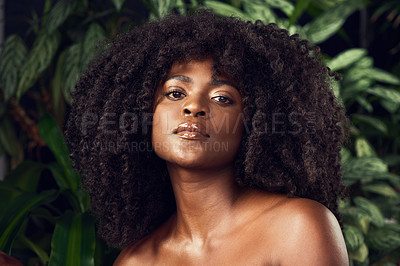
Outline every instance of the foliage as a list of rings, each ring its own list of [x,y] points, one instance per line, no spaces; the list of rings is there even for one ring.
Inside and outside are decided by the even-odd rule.
[[[171,12],[186,13],[203,6],[211,8],[220,16],[236,16],[246,20],[272,22],[317,44],[325,43],[334,35],[346,36],[343,26],[348,16],[367,5],[363,0],[251,0],[247,1],[239,0],[224,1],[141,0],[147,11],[143,14],[138,14],[128,8],[124,0],[109,0],[96,5],[93,1],[61,0],[57,1],[44,0],[43,15],[32,14],[31,27],[34,41],[28,44],[18,35],[10,35],[4,44],[0,58],[0,154],[5,153],[8,159],[8,176],[0,185],[0,249],[19,257],[27,266],[39,263],[45,265],[110,265],[117,252],[103,243],[94,235],[94,219],[87,213],[90,208],[88,195],[80,187],[80,176],[73,170],[61,131],[70,99],[70,94],[78,78],[96,53],[96,43],[125,30],[127,25],[141,23],[145,20],[161,17]],[[391,265],[400,262],[400,199],[399,195],[400,183],[400,138],[400,78],[375,66],[366,49],[350,48],[331,58],[324,54],[325,63],[343,76],[342,82],[333,82],[333,88],[336,96],[346,109],[351,120],[351,139],[342,150],[344,180],[349,189],[349,197],[341,202],[340,207],[344,223],[343,232],[352,265]],[[387,6],[396,5],[390,1],[386,1],[372,14],[376,17],[388,12]],[[303,25],[298,22],[306,16],[313,18]],[[398,20],[397,16],[391,20],[396,27]]]

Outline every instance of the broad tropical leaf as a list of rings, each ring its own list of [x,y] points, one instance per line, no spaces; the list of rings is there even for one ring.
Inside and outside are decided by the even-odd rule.
[[[19,36],[15,35],[10,35],[4,43],[0,58],[0,77],[1,87],[4,94],[4,100],[7,101],[11,96],[15,95],[19,78],[19,72],[25,61],[27,56],[27,50],[24,42]]]
[[[2,212],[0,216],[0,250],[3,250],[9,253],[13,242],[21,226],[25,220],[28,215],[34,208],[43,204],[49,203],[56,199],[58,192],[54,190],[50,190],[39,194],[33,193],[26,193],[22,194],[13,200]]]
[[[353,200],[356,205],[365,211],[370,215],[371,219],[371,223],[377,226],[378,227],[382,227],[384,224],[384,219],[382,214],[379,208],[373,203],[365,198],[361,197],[355,197]]]
[[[316,44],[323,42],[337,32],[344,23],[347,17],[352,13],[359,8],[363,6],[363,0],[354,0],[342,4],[327,11],[323,14],[304,26],[308,39],[312,42]]]
[[[335,71],[345,68],[351,65],[359,60],[367,54],[367,52],[365,49],[361,49],[357,48],[359,49],[350,49],[343,52],[339,54],[330,60],[326,63],[328,67]]]
[[[361,230],[354,226],[349,225],[345,225],[343,232],[344,238],[346,243],[346,247],[347,247],[349,251],[357,251],[363,243],[364,241],[364,236]]]
[[[56,225],[51,244],[52,248],[50,258],[49,266],[63,266],[61,265],[87,266],[94,265],[95,238],[94,223],[93,218],[87,213],[79,214],[68,211],[61,217],[61,220]]]
[[[213,9],[214,12],[218,15],[227,17],[232,16],[240,18],[244,20],[249,20],[249,17],[240,10],[230,5],[221,2],[209,0],[207,2],[207,0],[203,3],[205,7]]]
[[[124,5],[125,0],[112,0],[113,3],[115,7],[118,12],[122,9],[123,3]]]
[[[35,41],[33,47],[28,56],[28,58],[21,70],[21,77],[18,84],[17,93],[18,100],[25,92],[28,89],[35,83],[39,75],[48,67],[54,56],[59,46],[60,41],[60,37],[59,32],[55,31],[50,34],[44,33],[40,34]]]
[[[62,181],[59,180],[58,183],[63,185],[67,187],[73,191],[75,191],[78,189],[80,182],[80,177],[72,167],[72,163],[70,158],[68,149],[66,145],[62,134],[55,121],[51,116],[47,114],[40,121],[38,125],[40,134],[56,158],[64,173],[66,179]]]
[[[77,2],[76,0],[61,0],[57,2],[56,2],[55,6],[52,8],[48,16],[46,24],[48,33],[51,33],[59,27],[68,17],[74,10],[76,6]]]

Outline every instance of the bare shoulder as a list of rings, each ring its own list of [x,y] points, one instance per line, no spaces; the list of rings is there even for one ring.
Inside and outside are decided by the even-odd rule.
[[[130,245],[123,249],[117,258],[113,265],[116,266],[142,265],[146,265],[146,261],[149,265],[152,262],[148,259],[151,259],[151,242],[152,242],[150,237],[145,237],[144,239],[140,240],[140,241]]]
[[[280,265],[348,265],[348,257],[341,229],[337,220],[333,213],[323,205],[313,200],[301,198],[281,198],[275,209],[271,211],[274,215],[275,219],[271,225],[275,230],[273,235],[276,239],[275,243],[280,247],[278,253]]]

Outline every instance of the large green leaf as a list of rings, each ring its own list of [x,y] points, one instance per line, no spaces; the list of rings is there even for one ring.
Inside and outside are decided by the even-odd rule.
[[[24,193],[19,196],[12,201],[2,212],[0,216],[0,250],[5,250],[3,251],[9,252],[11,248],[12,244],[21,226],[24,222],[30,211],[31,211],[38,206],[49,203],[56,199],[58,192],[54,190],[50,190],[39,194],[33,193]]]
[[[71,103],[71,97],[70,95],[74,88],[76,83],[78,80],[81,73],[81,67],[80,62],[81,64],[82,48],[82,43],[76,43],[68,48],[66,53],[67,53],[64,65],[64,69],[63,73],[64,73],[62,80],[64,97],[68,103]]]
[[[2,116],[4,117],[0,117],[0,142],[2,147],[6,150],[8,154],[15,158],[21,159],[22,155],[22,148],[20,143],[16,136],[16,131],[15,133],[14,127],[11,120],[8,116]]]
[[[367,260],[369,252],[367,245],[364,243],[363,243],[358,250],[354,251],[349,251],[349,258],[360,262],[364,262]]]
[[[161,18],[165,16],[170,13],[173,8],[175,8],[177,4],[177,0],[167,0],[163,1],[155,0],[142,0],[146,6],[150,9],[151,13],[151,18]]]
[[[63,79],[65,59],[66,61],[67,50],[64,50],[58,57],[58,59],[55,70],[53,78],[51,84],[52,93],[51,94],[52,97],[53,111],[55,118],[60,124],[64,121],[65,111],[65,103],[63,95],[63,86],[64,86],[62,78]]]
[[[390,73],[378,68],[369,68],[367,71],[366,75],[370,78],[374,80],[390,84],[395,85],[400,85],[400,78]]]
[[[43,33],[39,34],[35,41],[32,49],[29,53],[28,58],[21,70],[21,76],[18,84],[17,93],[18,100],[36,81],[39,75],[48,67],[52,60],[59,46],[60,40],[60,34],[55,30],[52,34]]]
[[[339,54],[326,63],[328,67],[335,71],[345,68],[351,65],[359,60],[368,53],[365,49],[355,48],[357,49],[349,49]]]
[[[265,3],[271,7],[279,9],[289,17],[291,16],[294,11],[294,7],[292,3],[290,1],[284,0],[263,0]]]
[[[11,96],[15,95],[17,89],[19,69],[23,66],[27,56],[27,50],[25,44],[21,38],[17,35],[12,35],[7,38],[3,46],[0,58],[0,76],[1,88],[3,92],[4,96],[4,100],[7,101]]]
[[[289,24],[292,25],[294,24],[301,15],[307,8],[310,3],[310,0],[297,0],[296,3],[295,7],[289,19]]]
[[[94,222],[91,216],[87,213],[82,214],[76,213],[72,213],[71,211],[67,211],[61,218],[61,219],[56,225],[51,244],[52,248],[50,258],[49,266],[60,266],[65,265],[70,266],[80,266],[78,265],[87,266],[94,265],[95,237]]]
[[[63,89],[64,97],[69,104],[71,102],[71,98],[70,94],[74,89],[79,77],[86,69],[89,63],[93,58],[96,53],[95,47],[97,43],[105,38],[105,34],[103,29],[97,23],[92,23],[89,27],[87,32],[83,41],[75,44],[69,47],[63,54],[66,53],[66,57],[64,63],[62,79],[62,85]]]
[[[362,137],[357,137],[355,143],[355,148],[357,156],[358,157],[371,157],[376,156],[376,153],[374,149],[370,143],[368,142],[366,138]]]
[[[4,181],[0,181],[1,186],[0,189],[0,209],[1,209],[8,205],[13,199],[19,195],[24,192],[35,192],[43,169],[46,168],[44,164],[27,160],[25,160],[20,164],[12,171],[7,175]]]
[[[268,5],[258,2],[251,1],[247,1],[243,3],[243,4],[246,14],[252,18],[252,20],[261,20],[265,23],[276,23],[277,21],[277,17],[276,15]]]
[[[383,250],[387,251],[395,249],[399,247],[400,247],[400,230],[399,225],[386,225],[383,227],[374,229],[369,231],[369,232],[366,237],[366,241],[369,247],[378,250]]]
[[[122,9],[123,3],[124,5],[125,0],[112,0],[113,3],[115,7],[118,12]]]
[[[22,243],[34,252],[38,256],[40,260],[43,265],[47,265],[49,258],[48,254],[38,245],[26,237],[22,235],[21,234],[18,238]]]
[[[311,22],[305,25],[304,28],[307,35],[307,39],[316,44],[324,41],[330,37],[338,31],[342,26],[349,15],[359,8],[363,6],[363,0],[354,0],[339,5],[326,11],[326,12],[319,16]]]
[[[204,6],[211,9],[218,15],[227,17],[232,16],[240,18],[244,20],[249,20],[249,17],[245,14],[239,9],[227,4],[221,2],[209,0],[205,0],[207,1],[204,1]]]
[[[371,219],[371,223],[377,226],[378,227],[382,227],[384,224],[384,219],[382,214],[379,208],[373,203],[367,199],[362,197],[355,197],[353,200],[356,205],[365,211],[370,215]]]
[[[388,127],[380,118],[374,117],[367,115],[357,114],[352,115],[352,117],[355,122],[362,122],[366,123],[371,126],[380,131],[380,132],[385,134],[388,133]]]
[[[364,236],[361,230],[358,228],[354,226],[349,225],[345,225],[343,232],[344,237],[346,245],[349,251],[354,251],[358,250],[363,243],[364,241]]]
[[[77,2],[76,0],[59,0],[51,10],[48,16],[47,22],[46,24],[47,30],[50,34],[51,33],[59,27],[68,17],[74,10],[76,6]]]
[[[400,92],[396,90],[383,87],[375,86],[375,87],[368,89],[368,93],[381,97],[387,100],[395,103],[400,104]]]
[[[53,153],[57,161],[61,167],[65,175],[65,181],[57,180],[58,184],[63,186],[64,188],[68,188],[75,192],[78,188],[80,183],[80,178],[76,171],[72,167],[72,162],[69,156],[69,152],[64,140],[63,136],[56,122],[50,115],[46,114],[47,115],[43,116],[38,125],[40,134],[43,139]]]
[[[344,171],[343,180],[346,185],[350,185],[360,180],[377,177],[383,173],[387,173],[388,169],[387,165],[380,159],[376,157],[362,157],[358,158],[354,158],[350,160],[343,165]]]
[[[346,207],[340,210],[341,215],[343,216],[344,222],[349,224],[354,225],[361,229],[361,231],[365,234],[368,232],[371,220],[371,218],[369,214],[364,210],[359,207],[351,206],[350,207]]]
[[[87,67],[90,61],[92,60],[96,53],[96,46],[98,42],[106,38],[105,33],[103,29],[100,25],[96,23],[92,23],[89,27],[85,35],[85,37],[83,43],[83,52],[81,62],[81,67],[80,71],[81,73],[86,70]]]
[[[395,198],[399,196],[397,192],[389,185],[386,183],[374,183],[372,184],[366,184],[362,185],[362,190],[367,192],[371,192],[384,196],[384,197]]]

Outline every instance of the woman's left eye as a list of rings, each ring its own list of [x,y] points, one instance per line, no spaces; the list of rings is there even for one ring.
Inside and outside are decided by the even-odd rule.
[[[214,96],[216,97],[212,97],[212,99],[220,103],[225,104],[231,104],[234,102],[231,99],[225,96]]]

